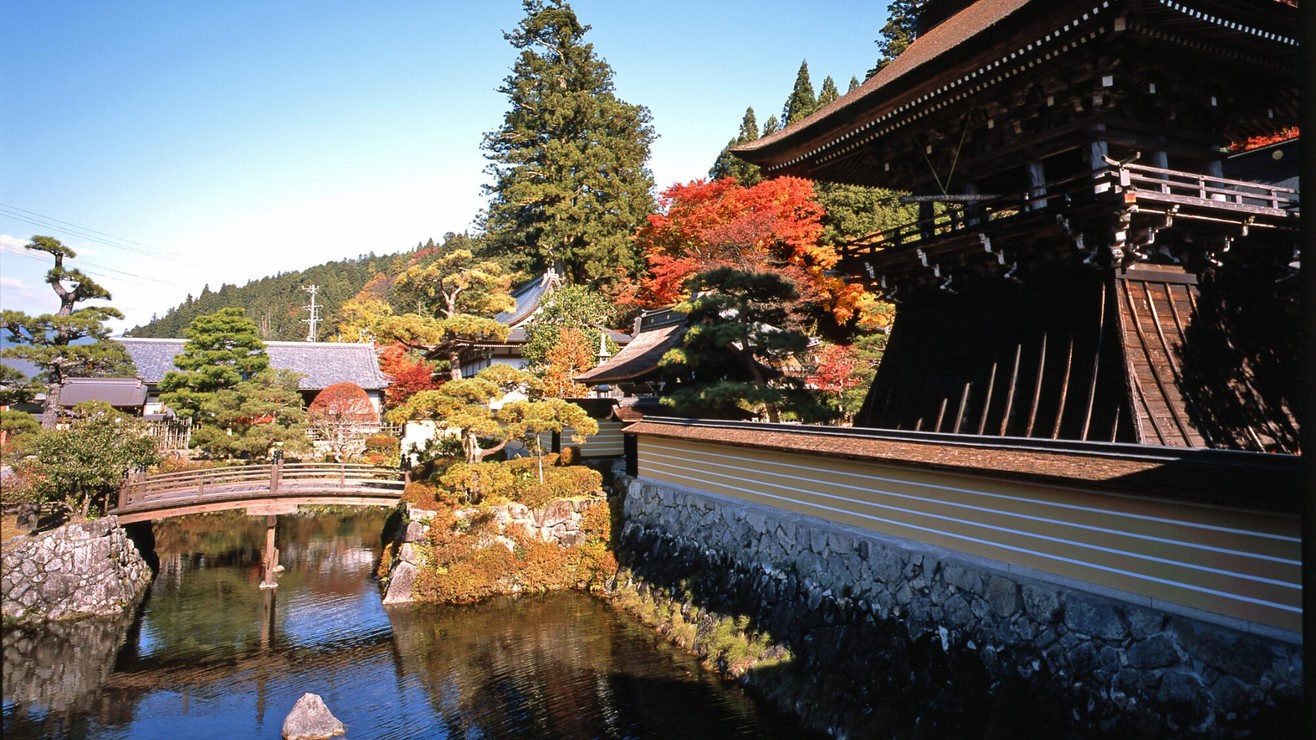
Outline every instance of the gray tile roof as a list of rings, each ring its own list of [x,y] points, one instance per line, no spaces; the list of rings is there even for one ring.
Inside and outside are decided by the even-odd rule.
[[[147,385],[139,378],[69,378],[61,388],[59,400],[61,406],[70,407],[85,401],[104,401],[115,407],[121,408],[142,407],[147,397]]]
[[[300,382],[300,390],[318,390],[340,382],[352,382],[367,390],[383,389],[389,385],[389,379],[380,371],[376,353],[372,345],[343,343],[274,341],[265,343],[271,367],[296,371],[306,376]],[[184,349],[185,339],[116,338],[131,354],[139,374],[148,384],[157,385],[168,371],[175,370],[173,358]]]

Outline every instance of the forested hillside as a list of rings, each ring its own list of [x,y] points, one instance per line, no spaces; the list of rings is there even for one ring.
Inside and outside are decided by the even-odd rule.
[[[125,335],[135,337],[182,337],[184,328],[196,317],[230,307],[242,308],[258,325],[262,340],[298,341],[307,339],[309,326],[303,321],[309,318],[310,292],[304,288],[315,285],[320,324],[316,339],[326,341],[333,335],[332,322],[341,304],[355,296],[377,274],[394,275],[403,270],[418,249],[433,248],[432,241],[411,251],[391,255],[377,256],[372,253],[357,258],[325,263],[299,271],[278,274],[250,281],[242,287],[225,283],[216,292],[206,285],[197,297],[189,295],[183,303],[142,326],[133,327]]]

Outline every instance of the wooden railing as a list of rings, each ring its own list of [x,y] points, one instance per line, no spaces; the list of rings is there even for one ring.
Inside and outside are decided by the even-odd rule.
[[[1159,200],[1186,205],[1202,205],[1261,213],[1295,212],[1301,204],[1297,190],[1266,184],[1108,160],[1113,177],[1122,189]]]
[[[912,250],[952,235],[984,230],[1021,216],[1050,211],[1078,200],[1088,199],[1112,189],[1167,203],[1284,218],[1297,217],[1300,204],[1299,191],[1279,186],[1121,162],[1107,158],[1108,166],[1042,184],[1026,192],[954,202],[955,196],[949,196],[934,215],[870,234],[838,247],[843,259],[870,254],[878,250]]]
[[[309,493],[350,496],[358,496],[364,493],[385,494],[400,492],[405,484],[398,469],[359,464],[315,463],[279,463],[216,468],[150,475],[135,474],[126,480],[119,493],[117,512],[153,505],[163,505],[200,503],[200,499],[287,496]]]

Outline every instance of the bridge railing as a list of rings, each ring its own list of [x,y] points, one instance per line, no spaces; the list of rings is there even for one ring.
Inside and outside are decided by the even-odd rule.
[[[358,492],[364,489],[401,490],[404,485],[398,469],[350,463],[280,463],[215,468],[149,475],[134,475],[128,479],[120,490],[118,506],[120,510],[133,505],[182,497],[190,498],[248,493],[268,493],[272,495],[310,491],[331,491]]]

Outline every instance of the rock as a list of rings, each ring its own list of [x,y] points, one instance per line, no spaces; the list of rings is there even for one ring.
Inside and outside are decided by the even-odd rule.
[[[1127,628],[1114,608],[1109,604],[1085,598],[1075,598],[1071,596],[1064,617],[1064,622],[1067,627],[1080,633],[1108,640],[1122,639],[1127,633]]]
[[[282,728],[282,737],[288,740],[321,740],[345,734],[345,726],[332,714],[319,695],[312,693],[306,693],[296,703],[285,719]]]
[[[1009,617],[1019,611],[1020,605],[1019,586],[1011,580],[1001,576],[991,576],[988,582],[987,592],[985,597],[994,613],[1001,617]]]
[[[413,589],[417,571],[416,567],[410,563],[403,561],[398,561],[390,574],[386,593],[382,601],[384,605],[403,603],[409,603],[413,601]]]
[[[1061,613],[1061,602],[1058,594],[1055,589],[1036,585],[1025,585],[1022,589],[1022,600],[1024,609],[1030,618],[1040,623],[1047,625],[1055,624],[1059,620]]]
[[[1140,669],[1150,669],[1167,667],[1175,664],[1180,660],[1172,639],[1164,634],[1156,634],[1133,645],[1127,652],[1127,661],[1130,666]]]

